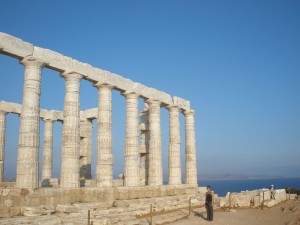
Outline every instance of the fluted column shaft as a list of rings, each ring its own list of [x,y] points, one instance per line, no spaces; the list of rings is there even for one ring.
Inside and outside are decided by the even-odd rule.
[[[138,130],[139,123],[138,120],[138,95],[134,93],[125,93],[126,101],[126,129],[125,152],[125,169],[124,173],[125,177],[125,186],[140,186],[139,177],[139,152],[138,137],[139,139]]]
[[[6,112],[0,111],[0,182],[3,182],[4,180],[4,164],[5,156],[5,139],[6,121]]]
[[[17,170],[16,187],[21,188],[38,188],[38,162],[39,140],[40,114],[40,97],[41,75],[41,71],[44,65],[44,63],[38,61],[32,57],[29,57],[22,60],[21,62],[25,67],[24,82],[23,99],[20,126],[18,149]]]
[[[52,172],[53,152],[53,120],[45,119],[44,120],[44,138],[43,155],[42,174],[42,181],[53,178],[52,177]]]
[[[140,160],[141,158],[140,167],[140,184],[143,185],[148,185],[149,167],[149,137],[150,139],[149,130],[149,123],[148,108],[141,111],[140,116],[140,127],[141,137],[140,150],[139,148],[140,154]]]
[[[80,179],[90,179],[92,178],[91,171],[92,149],[92,135],[93,121],[90,119],[86,119],[85,121],[81,121],[80,125],[80,129],[82,134],[81,136],[80,163]]]
[[[185,125],[186,147],[185,151],[186,155],[186,179],[185,183],[187,184],[194,185],[198,185],[197,182],[197,174],[196,153],[196,147],[195,134],[194,113],[195,115],[194,110],[189,110],[191,111],[186,111],[184,112],[185,118]]]
[[[147,102],[149,105],[149,130],[150,134],[149,149],[149,174],[148,185],[152,186],[159,185],[163,185],[162,166],[162,155],[161,136],[160,115],[160,102],[156,100],[148,100]]]
[[[168,163],[169,181],[169,185],[176,185],[181,184],[181,171],[180,150],[180,126],[179,115],[179,111],[178,107],[174,106],[169,106],[168,109],[170,114],[169,115],[169,140]]]
[[[86,154],[85,171],[85,179],[92,179],[91,162],[92,164],[92,137],[93,121],[91,120],[87,120],[86,123],[87,134],[86,143]]]
[[[112,140],[112,86],[106,85],[97,85],[99,92],[98,120],[98,126],[97,149],[97,156],[96,177],[97,187],[113,187],[113,163]]]
[[[66,82],[66,90],[64,104],[64,117],[62,135],[62,152],[61,173],[60,187],[76,188],[80,186],[79,181],[79,161],[80,139],[80,85],[81,75],[73,72],[61,74]]]

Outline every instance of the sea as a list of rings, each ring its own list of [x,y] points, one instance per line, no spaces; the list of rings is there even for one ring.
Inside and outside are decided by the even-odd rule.
[[[227,192],[239,192],[248,190],[248,191],[265,188],[269,188],[272,185],[274,185],[275,189],[292,188],[300,190],[300,178],[269,178],[267,179],[245,179],[223,180],[201,180],[198,182],[198,186],[205,186],[210,185],[215,193],[222,197],[226,196]]]

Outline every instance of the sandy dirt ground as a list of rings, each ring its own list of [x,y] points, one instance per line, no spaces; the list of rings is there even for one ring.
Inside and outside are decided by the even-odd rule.
[[[214,221],[210,222],[206,220],[206,213],[197,212],[197,210],[194,210],[194,215],[189,218],[170,223],[172,225],[199,225],[203,224],[220,225],[300,225],[300,198],[299,199],[286,201],[280,204],[271,208],[257,209],[236,209],[236,212],[230,212],[219,209],[214,211]]]

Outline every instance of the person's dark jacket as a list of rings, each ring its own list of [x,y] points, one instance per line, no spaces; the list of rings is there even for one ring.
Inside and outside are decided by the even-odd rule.
[[[205,205],[212,204],[212,194],[210,193],[206,193],[206,196]]]

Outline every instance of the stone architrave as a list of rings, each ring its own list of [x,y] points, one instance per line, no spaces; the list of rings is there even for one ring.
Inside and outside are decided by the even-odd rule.
[[[80,82],[83,76],[77,73],[71,72],[69,73],[63,73],[62,76],[66,82],[66,90],[64,104],[64,117],[62,135],[62,154],[61,171],[61,175],[60,186],[68,188],[77,188],[80,186],[79,181],[79,161],[80,139]]]
[[[42,174],[42,182],[49,181],[52,177],[52,173],[53,153],[53,123],[54,121],[50,119],[44,119],[44,138],[43,155]]]
[[[181,184],[181,171],[180,150],[180,129],[179,112],[179,108],[176,106],[171,105],[166,108],[169,110],[169,144],[168,159],[169,157],[168,163],[169,185],[177,185]]]
[[[185,119],[185,126],[186,146],[185,150],[186,158],[186,178],[185,183],[187,184],[194,185],[198,185],[197,182],[197,174],[196,153],[196,148],[195,133],[194,114],[195,114],[194,110],[190,110],[188,111],[184,111]]]
[[[25,66],[24,81],[23,99],[21,116],[20,123],[20,127],[18,149],[17,169],[16,186],[18,188],[38,188],[39,184],[38,179],[39,172],[38,174],[39,131],[40,123],[40,101],[41,73],[44,63],[39,61],[32,57],[26,57],[20,62]]]
[[[160,114],[160,107],[161,103],[157,100],[147,100],[147,102],[149,106],[149,130],[150,134],[149,147],[149,172],[148,185],[152,186],[163,185],[162,166],[162,154],[161,135]]]
[[[113,163],[112,140],[112,91],[113,87],[107,84],[96,84],[95,86],[97,87],[99,92],[98,121],[98,125],[97,148],[97,156],[96,177],[96,181],[97,187],[113,187]]]
[[[139,122],[138,117],[138,98],[139,96],[135,93],[123,93],[126,98],[126,128],[125,151],[125,168],[124,172],[125,180],[125,186],[140,186],[139,175],[139,147],[138,140],[139,136],[138,131]]]
[[[3,182],[4,180],[4,171],[5,149],[5,139],[6,121],[6,116],[7,112],[0,111],[0,182]]]

